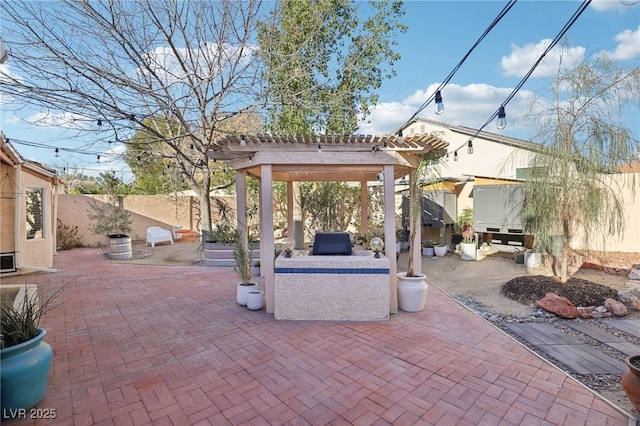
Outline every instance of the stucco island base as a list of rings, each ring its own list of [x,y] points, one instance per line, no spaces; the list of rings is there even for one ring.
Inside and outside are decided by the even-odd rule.
[[[276,259],[275,268],[274,299],[275,297],[274,318],[280,320],[320,320],[343,321],[373,321],[388,320],[390,308],[390,287],[389,260],[385,257],[375,258],[371,251],[359,251],[350,256],[311,256],[303,251],[295,251],[291,258],[286,258],[282,254]]]

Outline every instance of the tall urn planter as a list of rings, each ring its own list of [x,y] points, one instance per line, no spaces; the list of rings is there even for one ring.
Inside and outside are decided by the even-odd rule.
[[[408,277],[406,272],[397,273],[397,275],[398,308],[407,312],[418,312],[423,310],[426,304],[428,287],[424,273],[414,277]]]
[[[625,364],[627,365],[628,369],[622,376],[621,382],[622,386],[626,393],[628,398],[636,410],[640,411],[640,355],[633,355],[625,358]]]
[[[0,409],[3,418],[15,417],[23,409],[27,410],[34,407],[44,398],[45,394],[52,357],[52,348],[43,340],[46,335],[45,329],[38,329],[38,335],[30,340],[0,350],[0,383],[1,393]]]

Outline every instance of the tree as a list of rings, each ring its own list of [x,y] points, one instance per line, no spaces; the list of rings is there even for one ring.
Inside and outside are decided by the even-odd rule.
[[[622,164],[632,160],[637,154],[638,138],[621,123],[626,109],[640,103],[640,68],[625,70],[616,67],[603,56],[592,62],[585,60],[572,68],[559,72],[552,84],[553,103],[536,115],[539,132],[533,139],[540,142],[541,148],[531,159],[528,178],[524,183],[525,199],[523,215],[527,228],[535,235],[535,247],[554,254],[560,266],[558,274],[562,282],[566,282],[570,246],[581,230],[586,241],[606,234],[619,235],[624,231],[624,209],[620,195],[622,191],[611,178]]]
[[[113,176],[109,173],[101,173],[99,179],[101,180],[100,187],[101,193],[109,195],[107,203],[94,201],[89,202],[89,211],[87,215],[90,221],[89,229],[96,235],[112,235],[120,237],[130,232],[132,220],[131,213],[122,207],[122,197],[130,192],[130,187],[119,179]]]
[[[269,22],[260,25],[258,38],[265,67],[264,79],[266,83],[268,130],[272,133],[289,135],[330,134],[351,134],[357,129],[358,121],[368,115],[369,109],[378,99],[376,92],[384,79],[394,75],[392,66],[399,56],[394,50],[394,32],[407,29],[398,19],[404,14],[401,1],[371,1],[368,9],[361,3],[344,0],[311,0],[307,1],[281,0],[277,5]],[[296,245],[300,247],[302,240],[302,218],[300,184],[294,181],[294,216]],[[309,185],[320,192],[306,196],[318,198],[327,193],[321,184]]]
[[[64,0],[56,2],[13,1],[0,3],[4,42],[11,55],[11,70],[0,71],[0,94],[14,102],[15,108],[42,107],[51,115],[62,114],[74,125],[78,136],[91,136],[93,150],[110,142],[126,143],[136,131],[144,132],[150,148],[161,144],[160,153],[170,152],[173,165],[187,184],[199,194],[203,227],[211,230],[211,210],[209,194],[213,184],[212,173],[219,166],[207,158],[207,151],[211,149],[222,132],[243,131],[254,122],[237,118],[257,107],[262,91],[260,62],[255,55],[256,20],[265,18],[259,14],[259,0],[236,1],[232,0],[176,2],[172,0],[144,1],[103,1],[81,2]]]

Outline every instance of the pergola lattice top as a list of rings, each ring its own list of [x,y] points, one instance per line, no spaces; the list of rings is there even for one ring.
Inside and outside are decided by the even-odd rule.
[[[250,176],[260,177],[260,165],[269,164],[273,167],[273,180],[286,181],[374,181],[384,165],[395,165],[394,177],[399,178],[408,174],[410,169],[418,165],[420,156],[434,149],[443,150],[449,145],[437,134],[411,134],[400,141],[396,135],[374,136],[370,135],[324,136],[276,136],[264,134],[250,135],[228,135],[219,140],[216,147],[208,152],[210,158],[226,161],[234,170],[246,170]]]

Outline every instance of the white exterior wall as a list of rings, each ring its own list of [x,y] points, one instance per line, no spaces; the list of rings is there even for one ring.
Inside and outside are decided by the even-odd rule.
[[[520,149],[501,143],[484,139],[479,136],[473,140],[474,154],[467,154],[467,142],[470,138],[468,134],[459,133],[443,126],[418,121],[407,126],[403,133],[407,135],[419,133],[442,132],[442,138],[449,143],[449,159],[441,158],[441,177],[452,177],[461,178],[467,176],[477,176],[516,179],[516,168],[527,168],[531,157],[531,151]],[[458,153],[458,161],[454,161],[453,151],[459,148]]]

